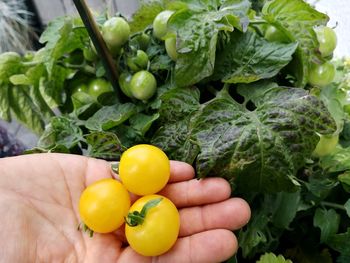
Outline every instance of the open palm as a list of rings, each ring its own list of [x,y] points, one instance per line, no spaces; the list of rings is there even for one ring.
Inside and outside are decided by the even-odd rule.
[[[230,198],[230,189],[227,182],[219,178],[212,178],[201,180],[193,179],[194,172],[191,166],[181,162],[171,161],[171,178],[169,183],[160,193],[171,199],[179,209],[180,213],[181,223],[179,238],[175,245],[169,252],[156,258],[149,258],[138,255],[127,245],[122,229],[112,234],[94,234],[92,239],[87,234],[77,230],[79,219],[77,207],[81,192],[90,184],[97,180],[113,176],[109,163],[104,161],[81,156],[61,154],[33,154],[33,155],[5,158],[0,160],[0,258],[5,262],[136,262],[179,262],[184,263],[188,262],[209,263],[223,261],[232,255],[237,249],[237,241],[231,230],[238,229],[248,222],[250,215],[249,206],[240,198]]]

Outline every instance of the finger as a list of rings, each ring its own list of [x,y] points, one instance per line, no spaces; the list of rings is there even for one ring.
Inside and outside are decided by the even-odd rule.
[[[184,162],[177,161],[171,160],[170,163],[170,176],[169,183],[184,181],[192,179],[195,175],[194,168],[190,165]]]
[[[113,174],[111,168],[111,164],[106,161],[98,159],[92,158],[86,158],[85,161],[85,166],[86,171],[85,178],[86,178],[85,185],[87,186],[99,180],[107,178],[113,178]]]
[[[194,170],[192,166],[184,162],[171,160],[170,163],[170,174],[169,183],[184,181],[192,179],[195,175],[195,174]],[[119,180],[119,175],[112,170],[112,173],[113,177]],[[115,164],[117,163],[115,162],[110,162],[110,165]]]
[[[237,240],[235,236],[231,231],[223,229],[217,229],[196,234],[192,236],[181,238],[179,238],[172,249],[166,253],[160,256],[151,258],[142,256],[135,252],[131,247],[127,247],[123,252],[121,256],[118,260],[119,263],[128,263],[130,262],[147,263],[155,262],[160,263],[186,262],[197,263],[203,263],[222,262],[229,258],[236,253],[238,246]]]
[[[168,263],[177,262],[206,263],[221,262],[226,260],[236,253],[238,247],[238,243],[236,238],[232,231],[227,230],[223,229],[217,229],[215,230],[211,230],[199,233],[191,236],[178,239],[174,247],[168,252],[158,257],[158,261],[154,260],[156,262]]]
[[[249,206],[243,199],[239,198],[232,198],[222,202],[199,207],[185,208],[180,210],[180,231],[179,236],[187,236],[204,231],[215,229],[222,229],[235,230],[240,228],[247,224],[250,218],[251,214]]]
[[[231,193],[231,188],[227,181],[221,178],[207,178],[199,180],[194,179],[187,181],[169,184],[162,190],[159,194],[163,195],[169,198],[178,208],[184,207],[202,205],[221,201],[229,198]]]

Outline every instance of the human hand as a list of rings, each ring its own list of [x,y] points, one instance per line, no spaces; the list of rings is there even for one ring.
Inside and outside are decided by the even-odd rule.
[[[171,177],[169,183],[160,193],[172,200],[179,210],[181,223],[179,237],[173,248],[166,253],[156,258],[149,258],[138,255],[126,243],[122,229],[110,234],[94,234],[93,238],[77,229],[79,222],[78,204],[81,193],[87,186],[100,179],[113,177],[110,164],[106,161],[74,155],[60,154],[35,154],[23,156],[13,157],[0,159],[0,248],[0,258],[6,262],[123,262],[141,263],[146,262],[177,262],[208,263],[224,261],[237,251],[237,240],[231,230],[239,229],[248,222],[250,215],[250,209],[246,202],[238,198],[230,198],[230,188],[227,182],[220,178],[211,178],[200,180],[194,179],[194,169],[186,163],[171,161]]]

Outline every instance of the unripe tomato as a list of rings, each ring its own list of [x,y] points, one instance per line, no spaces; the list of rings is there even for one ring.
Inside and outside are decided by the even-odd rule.
[[[122,154],[119,165],[119,174],[122,182],[129,191],[137,195],[145,195],[157,193],[159,191],[167,184],[170,176],[170,162],[166,154],[159,148],[151,145],[143,144],[136,145],[128,149]]]
[[[337,45],[337,37],[333,29],[329,27],[325,26],[321,26],[316,28],[315,29],[317,39],[319,43],[319,50],[322,56],[326,57],[332,54]]]
[[[160,12],[155,18],[153,21],[153,33],[156,38],[161,39],[166,35],[167,31],[167,23],[170,17],[174,12],[169,10],[165,10],[165,11]]]
[[[146,53],[142,50],[137,50],[137,52],[136,56],[132,57],[129,57],[127,60],[127,64],[130,69],[136,72],[147,68],[149,60],[148,57],[147,53]]]
[[[309,71],[309,80],[308,82],[312,85],[322,87],[327,85],[331,83],[333,80],[335,76],[335,68],[333,64],[329,61],[326,62],[322,64],[312,64]]]
[[[117,47],[121,47],[128,39],[130,34],[130,27],[127,21],[124,19],[120,17],[113,17],[109,19],[103,24],[103,25],[101,29],[103,38],[109,48],[113,49]]]
[[[339,135],[331,135],[329,136],[325,135],[321,135],[320,138],[320,140],[317,145],[313,153],[313,155],[317,157],[321,157],[329,154],[333,152],[337,145],[339,140]]]
[[[96,99],[101,95],[108,92],[112,92],[114,91],[112,86],[111,83],[106,80],[102,78],[98,78],[91,81],[88,86],[88,94]]]
[[[265,37],[268,41],[273,42],[288,43],[289,41],[288,37],[282,32],[274,26],[270,25],[267,29],[265,33]]]
[[[84,58],[88,61],[95,61],[97,59],[97,55],[96,53],[91,46],[90,46],[83,48],[83,54]]]
[[[85,189],[82,194],[79,201],[79,210],[80,216],[85,225],[95,232],[102,233],[108,233],[116,230],[124,223],[124,219],[127,215],[130,207],[130,197],[128,192],[122,184],[118,181],[110,178],[111,179],[102,179],[92,184]]]
[[[130,209],[129,215],[134,212],[140,213],[147,203],[151,201],[159,201],[157,204],[151,207],[146,211],[143,222],[134,226],[126,224],[125,229],[125,235],[130,246],[138,253],[144,256],[158,256],[168,251],[175,243],[179,234],[180,224],[180,218],[179,213],[175,205],[168,199],[163,196],[157,195],[149,195],[142,197],[135,202]]]
[[[147,100],[152,97],[155,93],[156,92],[157,84],[156,80],[152,73],[151,73],[147,71],[143,70],[134,74],[131,80],[130,86],[130,90],[134,98],[141,100]]]
[[[132,77],[132,75],[128,73],[122,73],[119,77],[118,81],[119,83],[120,88],[125,95],[131,98],[133,98],[132,94],[130,90],[130,84]]]
[[[165,45],[166,51],[169,57],[174,61],[178,60],[177,59],[178,54],[176,50],[176,37],[170,37],[165,40]]]

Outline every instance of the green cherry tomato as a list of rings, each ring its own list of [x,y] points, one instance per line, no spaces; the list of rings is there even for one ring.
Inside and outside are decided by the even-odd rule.
[[[91,46],[88,46],[83,49],[83,54],[84,58],[88,61],[94,61],[98,58],[97,54]]]
[[[335,76],[335,68],[333,64],[328,61],[322,64],[312,64],[309,71],[309,84],[316,86],[322,87],[327,85],[331,83],[333,80]]]
[[[167,184],[170,176],[170,162],[166,154],[159,148],[151,145],[143,144],[136,145],[128,149],[122,154],[119,165],[119,175],[122,182],[129,191],[137,195],[145,195],[157,193],[159,191]]]
[[[137,37],[137,41],[139,45],[140,49],[145,50],[147,50],[148,47],[150,42],[150,36],[148,34],[144,33],[141,34]]]
[[[122,73],[119,77],[118,81],[119,83],[120,88],[124,94],[130,98],[133,98],[133,96],[130,90],[130,84],[132,77],[132,75],[128,73]]]
[[[113,49],[117,47],[121,47],[128,39],[130,34],[130,27],[127,21],[124,19],[120,17],[113,17],[109,19],[103,24],[103,25],[101,30],[103,38],[109,48]]]
[[[124,219],[127,215],[130,207],[130,197],[128,192],[125,188],[119,181],[110,178],[100,180],[88,186],[83,192],[79,201],[79,211],[81,219],[89,228],[95,232],[102,233],[108,233],[116,230],[124,223]]]
[[[134,74],[131,80],[130,85],[130,90],[134,98],[141,100],[147,100],[152,97],[155,93],[156,92],[157,84],[156,80],[152,73],[151,73],[147,71],[143,70]]]
[[[147,203],[151,201],[158,201],[158,203],[146,211],[143,222],[134,226],[127,224],[125,226],[125,235],[130,246],[138,253],[144,256],[158,256],[168,251],[175,243],[179,234],[180,222],[180,218],[179,213],[175,205],[170,200],[163,196],[157,195],[148,195],[142,197],[135,202],[130,209],[129,215],[136,211],[136,213],[140,213]]]
[[[149,60],[148,57],[147,53],[146,53],[142,50],[137,50],[137,52],[136,56],[132,57],[128,57],[127,62],[128,67],[133,71],[135,71],[136,72],[147,68]]]
[[[72,100],[73,104],[76,109],[81,107],[87,104],[94,102],[94,98],[91,97],[88,93],[88,87],[87,85],[83,83],[84,84],[80,84],[73,89],[72,94]]]
[[[90,82],[88,86],[88,94],[96,99],[101,95],[108,92],[113,92],[113,88],[111,84],[107,80],[100,78],[98,78],[91,81]]]
[[[329,154],[333,152],[337,145],[339,140],[339,135],[329,135],[331,136],[324,135],[320,135],[320,139],[313,153],[313,155],[317,157],[321,157]]]
[[[166,35],[167,31],[167,23],[170,17],[174,12],[169,10],[165,10],[165,11],[160,12],[155,18],[153,21],[153,33],[156,38],[161,39]]]
[[[319,50],[322,56],[326,57],[332,54],[337,45],[337,37],[333,29],[329,27],[325,26],[321,26],[316,28],[315,29],[317,39],[319,43]]]
[[[169,57],[174,61],[178,60],[177,59],[178,54],[176,50],[176,37],[170,37],[165,40],[165,45],[166,51]]]
[[[288,37],[282,32],[274,26],[270,25],[267,29],[265,33],[265,37],[268,41],[273,42],[288,43],[289,41]]]

